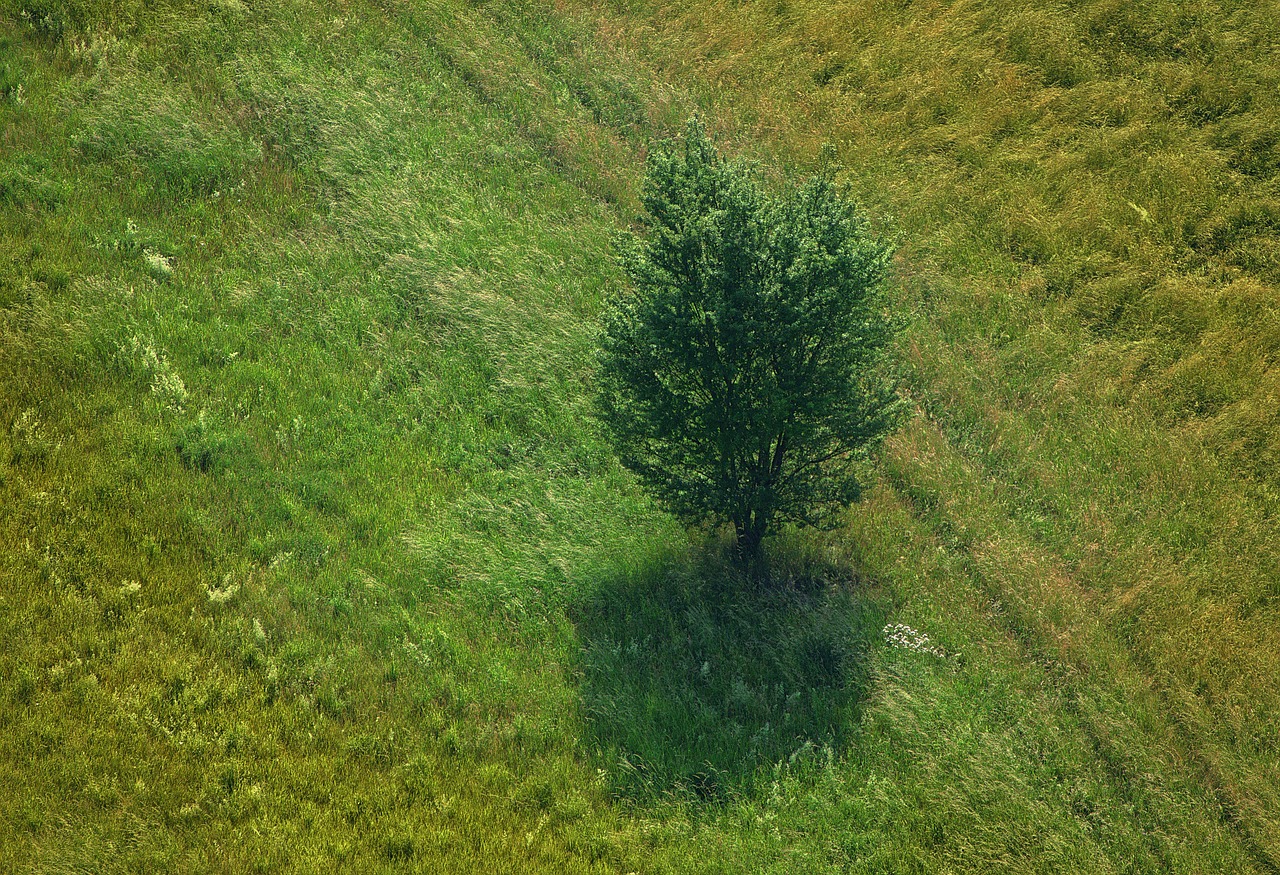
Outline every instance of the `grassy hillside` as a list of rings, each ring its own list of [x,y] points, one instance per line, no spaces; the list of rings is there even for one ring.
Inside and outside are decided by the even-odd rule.
[[[669,527],[627,486],[580,423],[581,381],[591,345],[588,320],[606,282],[609,213],[549,160],[545,144],[467,82],[467,58],[449,40],[490,41],[528,65],[512,36],[444,10],[354,8],[345,19],[326,8],[228,6],[86,13],[59,28],[16,15],[4,27],[6,71],[14,83],[4,107],[4,594],[3,869],[55,871],[369,869],[408,862],[449,871],[614,869],[609,814],[594,812],[604,794],[573,743],[580,721],[573,697],[574,632],[565,615],[579,581],[614,573]]]
[[[726,107],[726,123],[784,160],[804,162],[825,141],[837,145],[856,191],[901,224],[907,246],[902,271],[918,318],[908,346],[909,382],[923,414],[886,460],[895,491],[947,542],[964,553],[1034,659],[1050,659],[1072,697],[1086,702],[1102,752],[1116,740],[1117,696],[1136,723],[1167,722],[1173,760],[1187,761],[1260,866],[1273,869],[1280,854],[1275,736],[1277,537],[1277,282],[1280,114],[1274,4],[1085,3],[1052,10],[1010,2],[906,4],[586,4],[602,36],[672,76],[696,78]],[[1137,784],[1147,771],[1141,754],[1121,751],[1105,755]]]
[[[1268,349],[1273,314],[1274,62],[1265,12],[1153,7],[1137,18],[1095,3],[1068,17],[973,6],[628,5],[411,2],[145,4],[9,0],[0,15],[0,654],[0,869],[22,871],[824,872],[1274,871],[1280,855],[1277,803],[1274,479]],[[776,548],[783,593],[765,598],[736,586],[710,546],[688,540],[619,470],[586,418],[596,312],[619,284],[608,240],[635,218],[634,184],[647,140],[677,129],[700,106],[728,141],[786,172],[834,141],[876,220],[903,228],[902,301],[914,314],[902,361],[919,414],[888,449],[882,480],[832,537],[787,537]],[[884,636],[890,622],[927,632],[927,647]]]

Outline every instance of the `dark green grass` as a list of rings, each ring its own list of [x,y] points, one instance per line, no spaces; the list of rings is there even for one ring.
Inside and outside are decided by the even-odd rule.
[[[710,801],[750,795],[760,774],[779,762],[793,763],[822,749],[844,750],[857,727],[870,686],[870,654],[885,625],[886,605],[866,586],[837,570],[799,562],[800,577],[788,573],[776,557],[773,572],[784,583],[779,591],[756,591],[727,565],[710,559],[657,561],[642,571],[599,582],[586,602],[570,609],[582,646],[581,693],[590,744],[598,749],[596,756],[614,769],[614,792],[625,800],[644,802],[669,794]]]

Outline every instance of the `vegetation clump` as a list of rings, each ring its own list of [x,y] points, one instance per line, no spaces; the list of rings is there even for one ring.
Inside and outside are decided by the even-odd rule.
[[[689,122],[683,143],[668,143],[651,155],[641,190],[649,234],[626,245],[622,263],[637,292],[618,301],[606,315],[598,407],[623,461],[670,510],[687,521],[732,522],[740,558],[751,566],[759,556],[762,539],[777,522],[821,524],[860,494],[853,462],[892,427],[896,395],[878,366],[893,330],[881,294],[892,248],[869,237],[866,224],[825,173],[779,195],[768,192],[749,163],[722,159],[697,118]]]

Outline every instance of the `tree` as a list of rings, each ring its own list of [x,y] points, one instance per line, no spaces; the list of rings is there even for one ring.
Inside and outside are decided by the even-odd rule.
[[[732,522],[741,563],[754,568],[765,536],[779,522],[821,525],[860,494],[854,465],[892,426],[897,405],[894,390],[880,375],[884,350],[893,333],[882,289],[892,249],[868,236],[866,224],[826,172],[776,195],[768,190],[751,164],[722,159],[696,116],[688,125],[682,142],[666,142],[650,153],[641,191],[648,233],[623,240],[621,260],[635,293],[621,296],[606,312],[598,378],[598,411],[623,462],[664,505],[687,522]]]

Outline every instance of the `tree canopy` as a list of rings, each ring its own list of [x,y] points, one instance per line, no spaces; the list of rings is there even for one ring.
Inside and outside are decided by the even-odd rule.
[[[645,233],[626,238],[620,255],[634,292],[620,294],[605,316],[599,375],[598,409],[624,465],[675,514],[690,522],[732,522],[744,561],[757,559],[763,537],[780,521],[821,525],[860,494],[854,463],[892,427],[897,399],[880,366],[893,330],[883,293],[891,247],[870,237],[866,222],[825,172],[777,193],[767,187],[752,164],[722,158],[696,117],[688,125],[682,140],[665,142],[650,153],[640,196],[647,215]]]

